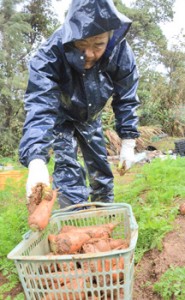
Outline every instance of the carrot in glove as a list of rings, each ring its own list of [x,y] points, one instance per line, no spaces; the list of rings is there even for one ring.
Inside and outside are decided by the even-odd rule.
[[[57,192],[56,190],[52,190],[49,188],[45,186],[43,189],[42,194],[42,198],[40,202],[36,207],[35,209],[30,215],[28,219],[28,223],[30,228],[35,231],[36,230],[40,231],[46,228],[47,224],[48,225],[52,210],[53,206],[57,196]]]

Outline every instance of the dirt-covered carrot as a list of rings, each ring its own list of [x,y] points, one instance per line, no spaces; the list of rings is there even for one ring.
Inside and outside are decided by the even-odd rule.
[[[31,215],[29,216],[28,221],[29,226],[32,230],[36,230],[40,231],[44,229],[48,225],[52,210],[55,200],[56,200],[57,192],[56,190],[50,191],[52,190],[49,190],[45,192],[45,195],[42,200]]]
[[[62,228],[60,232],[61,233],[67,233],[73,231],[77,234],[80,233],[84,233],[88,234],[91,238],[106,238],[110,237],[110,235],[114,229],[119,223],[119,222],[115,223],[111,223],[99,225],[92,225],[83,227],[69,226],[68,225],[63,227]]]
[[[82,246],[82,252],[87,253],[89,252],[90,253],[111,251],[111,249],[109,239],[99,239],[101,238],[97,239],[98,238],[94,239],[95,238],[91,239],[88,242]]]
[[[114,249],[116,250],[123,249],[121,250],[128,248],[129,246],[129,245],[128,241],[121,239],[110,239],[110,246],[113,251]]]
[[[67,262],[63,262],[57,263],[57,266],[59,270],[63,272],[67,272],[70,271],[75,270],[76,266],[75,262],[71,261],[70,260],[67,264]]]
[[[92,272],[109,272],[112,270],[119,270],[120,273],[118,274],[114,272],[113,272],[112,276],[107,276],[106,279],[107,284],[110,283],[111,277],[113,282],[118,282],[118,281],[123,279],[123,274],[122,270],[124,269],[124,261],[123,257],[120,257],[117,261],[116,258],[108,259],[103,260],[99,259],[95,261],[92,260],[90,263],[84,262],[83,263],[83,267],[85,270],[89,270],[88,269]],[[112,240],[113,239],[104,240],[100,240],[98,241],[94,239],[90,239],[87,243],[82,246],[83,253],[95,253],[108,251],[112,251],[110,245],[110,240]],[[122,244],[115,248],[120,250],[122,249],[126,249],[129,245],[123,240],[122,239]],[[99,279],[102,280],[102,276],[100,275]]]
[[[46,263],[43,263],[41,270],[40,274],[41,272],[41,274],[45,273],[56,272],[56,268],[54,263],[50,262]],[[51,252],[49,253],[46,255],[44,255],[48,258],[48,262],[50,258],[54,256],[54,253]]]
[[[123,239],[104,238],[92,238],[86,243],[82,246],[82,253],[86,253],[105,252],[113,250],[120,250],[125,249],[129,247],[129,245],[127,241]]]
[[[58,292],[56,297],[55,294],[56,293],[50,293],[41,299],[44,300],[75,300],[85,300],[86,298],[84,290],[85,290],[86,280],[82,279],[84,278],[79,278],[77,279],[73,279],[64,286],[63,285],[60,289],[61,293],[60,291],[60,295]],[[76,290],[80,289],[80,291],[79,292]],[[56,288],[57,290],[57,285]],[[67,291],[68,289],[68,293]]]
[[[90,238],[90,237],[88,234],[84,233],[79,233],[77,234],[73,231],[72,231],[68,233],[63,233],[56,235],[49,234],[48,238],[50,245],[51,251],[55,253],[56,254],[62,255],[63,254],[73,254],[80,250],[83,244],[87,242]]]
[[[82,227],[68,226],[64,226],[58,235],[49,235],[48,238],[50,245],[51,251],[52,251],[56,254],[73,254],[78,252],[85,243],[91,238],[109,238],[113,229],[120,223],[110,223],[108,224],[98,225]],[[104,251],[105,251],[109,251],[110,247],[109,246],[105,247],[105,241],[104,243]],[[100,244],[103,242],[99,241],[97,242]],[[85,251],[88,252],[96,252],[94,251]],[[101,248],[100,252],[102,252],[103,250]]]
[[[76,270],[60,272],[55,272],[51,274],[48,274],[44,277],[46,278],[37,278],[35,279],[39,282],[41,281],[43,289],[44,287],[45,289],[48,285],[51,289],[52,287],[53,282],[57,290],[59,287],[67,284],[76,277],[81,279],[82,277],[86,283],[89,279],[89,275],[88,270],[76,269]]]

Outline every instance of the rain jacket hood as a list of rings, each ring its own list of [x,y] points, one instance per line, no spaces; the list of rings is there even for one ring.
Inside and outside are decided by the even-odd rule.
[[[62,27],[62,40],[63,44],[86,38],[104,33],[110,31],[114,30],[114,40],[116,40],[116,43],[125,36],[131,24],[131,20],[122,14],[117,11],[112,0],[73,0],[70,6],[63,26]]]

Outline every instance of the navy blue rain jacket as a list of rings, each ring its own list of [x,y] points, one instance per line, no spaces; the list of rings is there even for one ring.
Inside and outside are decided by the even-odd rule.
[[[110,97],[113,97],[112,105],[116,120],[116,129],[120,138],[137,138],[139,135],[137,128],[138,119],[136,112],[139,102],[136,92],[138,84],[138,74],[134,57],[132,51],[124,37],[129,29],[131,22],[128,18],[118,12],[113,4],[112,0],[73,0],[64,23],[42,46],[30,61],[30,73],[28,85],[25,97],[25,109],[27,113],[26,119],[23,130],[23,134],[20,145],[20,160],[24,166],[28,166],[29,162],[36,158],[40,158],[47,162],[49,159],[49,150],[53,144],[55,139],[55,132],[65,121],[74,122],[80,128],[80,124],[87,124],[94,121],[100,117],[103,108]],[[106,51],[102,57],[91,70],[84,70],[84,54],[74,47],[73,42],[77,40],[100,34],[109,31],[113,31],[113,35],[108,44]]]

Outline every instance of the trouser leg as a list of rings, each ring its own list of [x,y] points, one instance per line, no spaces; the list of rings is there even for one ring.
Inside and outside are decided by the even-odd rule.
[[[84,159],[85,163],[88,173],[91,190],[91,202],[97,201],[106,202],[113,202],[114,198],[113,189],[113,175],[109,164],[107,160],[107,154],[105,141],[104,139],[102,127],[100,119],[96,120],[91,123],[79,126],[78,129],[78,140]]]
[[[72,122],[65,122],[58,130],[56,136],[54,145],[55,161],[55,166],[53,176],[53,182],[54,188],[58,188],[58,200],[61,208],[63,208],[70,205],[82,203],[87,201],[89,194],[89,190],[86,186],[86,177],[85,172],[83,168],[77,160],[77,150],[74,146],[74,137],[75,129]]]

